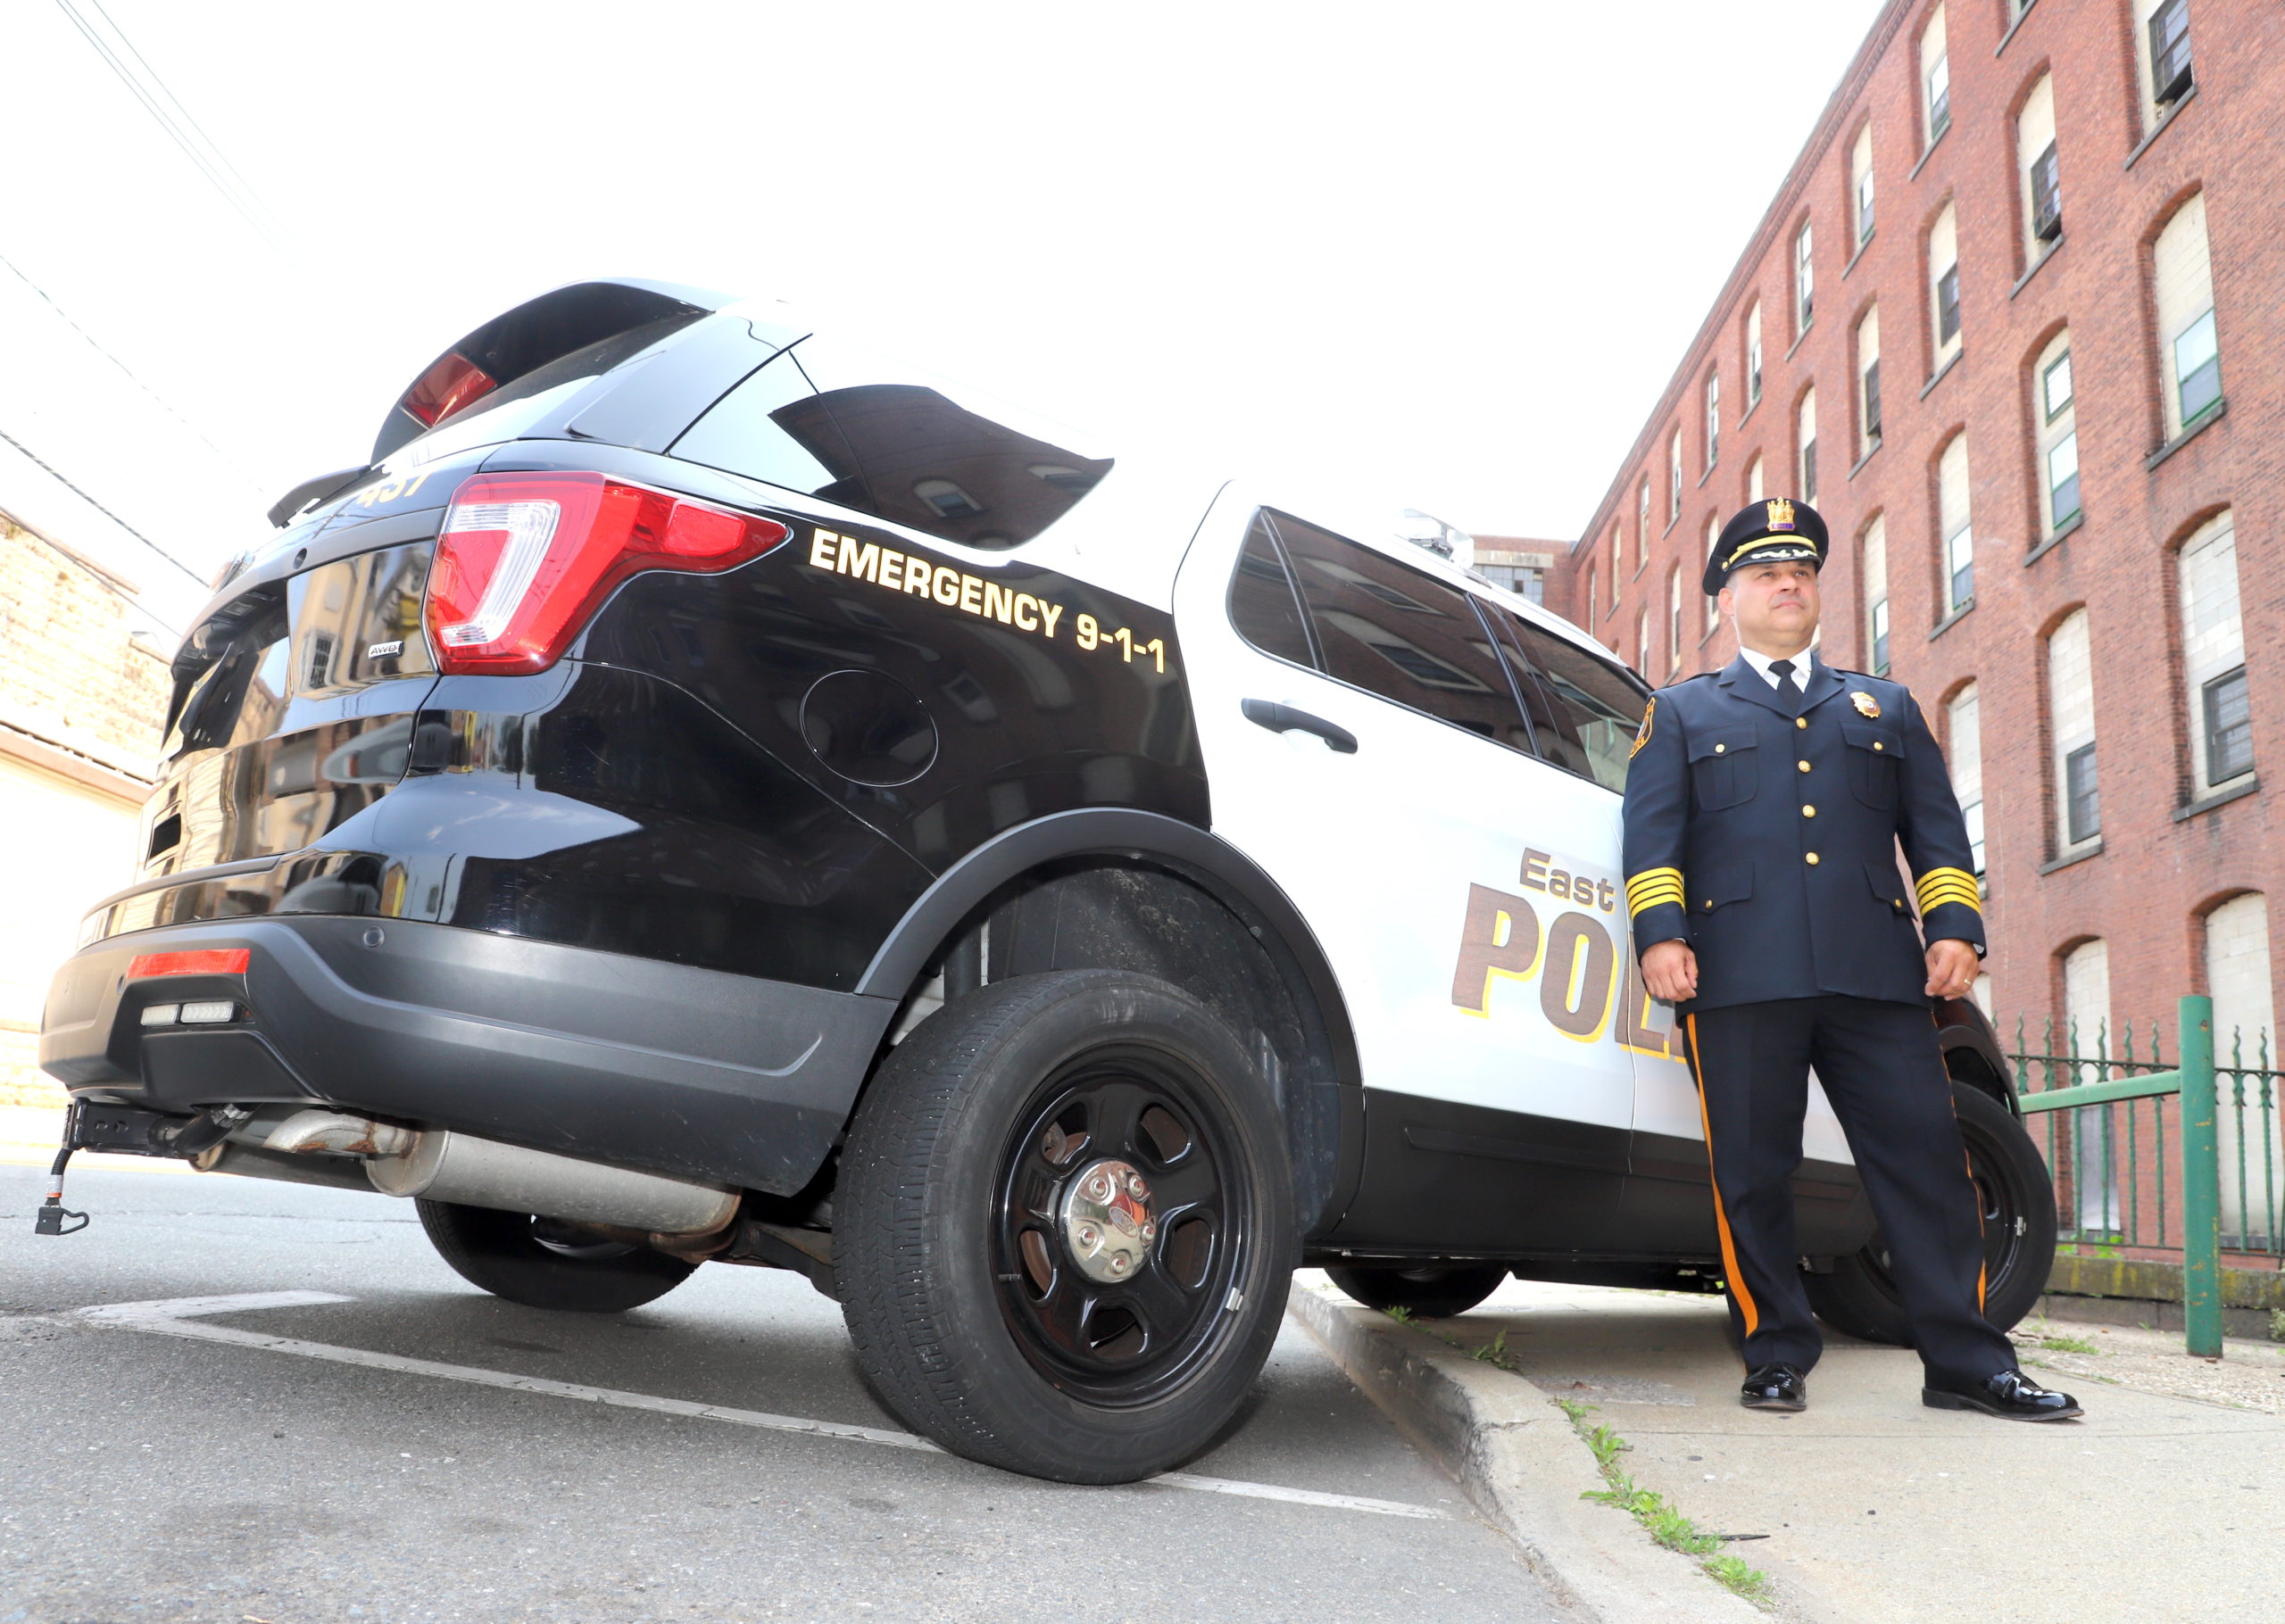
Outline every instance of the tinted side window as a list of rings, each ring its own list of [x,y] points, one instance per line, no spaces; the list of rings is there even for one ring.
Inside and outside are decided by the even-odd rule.
[[[1549,759],[1616,791],[1624,791],[1629,757],[1647,698],[1633,678],[1617,667],[1565,640],[1512,616],[1496,616],[1512,657],[1520,661],[1519,681],[1535,730],[1540,752]]]
[[[1090,457],[1044,436],[1067,431],[1017,422],[1018,412],[826,336],[811,336],[765,365],[712,408],[676,443],[671,454],[794,489],[935,536],[981,548],[1009,548],[1034,538],[1076,504],[1111,468],[1111,459]]]
[[[1307,667],[1314,663],[1292,580],[1270,532],[1266,516],[1255,515],[1232,579],[1228,608],[1234,626],[1249,643],[1266,652]]]
[[[1528,750],[1530,742],[1503,667],[1466,594],[1419,571],[1302,521],[1277,513],[1271,519],[1300,586],[1327,674],[1513,748]]]

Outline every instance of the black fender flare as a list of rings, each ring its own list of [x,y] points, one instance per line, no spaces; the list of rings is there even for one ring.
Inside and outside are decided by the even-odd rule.
[[[926,966],[963,921],[1006,884],[1048,863],[1096,856],[1157,866],[1192,882],[1231,910],[1263,946],[1297,995],[1305,992],[1321,1021],[1341,1099],[1341,1130],[1331,1197],[1310,1231],[1330,1229],[1345,1209],[1363,1171],[1363,1082],[1354,1034],[1339,982],[1312,929],[1275,881],[1250,858],[1214,833],[1171,816],[1132,808],[1103,808],[1061,811],[1005,830],[968,853],[943,873],[909,908],[878,949],[853,990],[861,995],[902,1001],[915,988]]]
[[[1968,998],[1942,1000],[1935,1011],[1940,1048],[1945,1058],[1948,1072],[1956,1081],[1964,1081],[1991,1096],[2020,1121],[2022,1112],[1997,1033],[1979,1007]]]

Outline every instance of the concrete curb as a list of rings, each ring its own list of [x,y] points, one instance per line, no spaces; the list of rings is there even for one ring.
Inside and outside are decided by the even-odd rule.
[[[1665,1624],[1744,1624],[1766,1619],[1755,1606],[1718,1588],[1689,1558],[1655,1545],[1626,1516],[1579,1496],[1604,1486],[1589,1454],[1548,1396],[1519,1375],[1488,1367],[1374,1312],[1342,1303],[1297,1282],[1289,1300],[1289,1313],[1348,1376],[1433,1461],[1451,1476],[1481,1512],[1518,1544],[1527,1562],[1566,1603],[1597,1624],[1634,1624],[1653,1617]]]

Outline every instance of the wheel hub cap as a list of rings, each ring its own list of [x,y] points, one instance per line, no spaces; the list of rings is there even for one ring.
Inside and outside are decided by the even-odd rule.
[[[1139,1272],[1157,1238],[1158,1227],[1147,1182],[1132,1164],[1108,1158],[1085,1167],[1071,1180],[1062,1200],[1060,1220],[1064,1241],[1078,1269],[1090,1279],[1104,1284],[1130,1280]]]

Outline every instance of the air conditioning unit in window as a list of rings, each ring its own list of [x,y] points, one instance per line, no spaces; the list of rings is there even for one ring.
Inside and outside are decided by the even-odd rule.
[[[2168,0],[2148,19],[2154,100],[2162,106],[2178,100],[2194,83],[2187,0]]]

